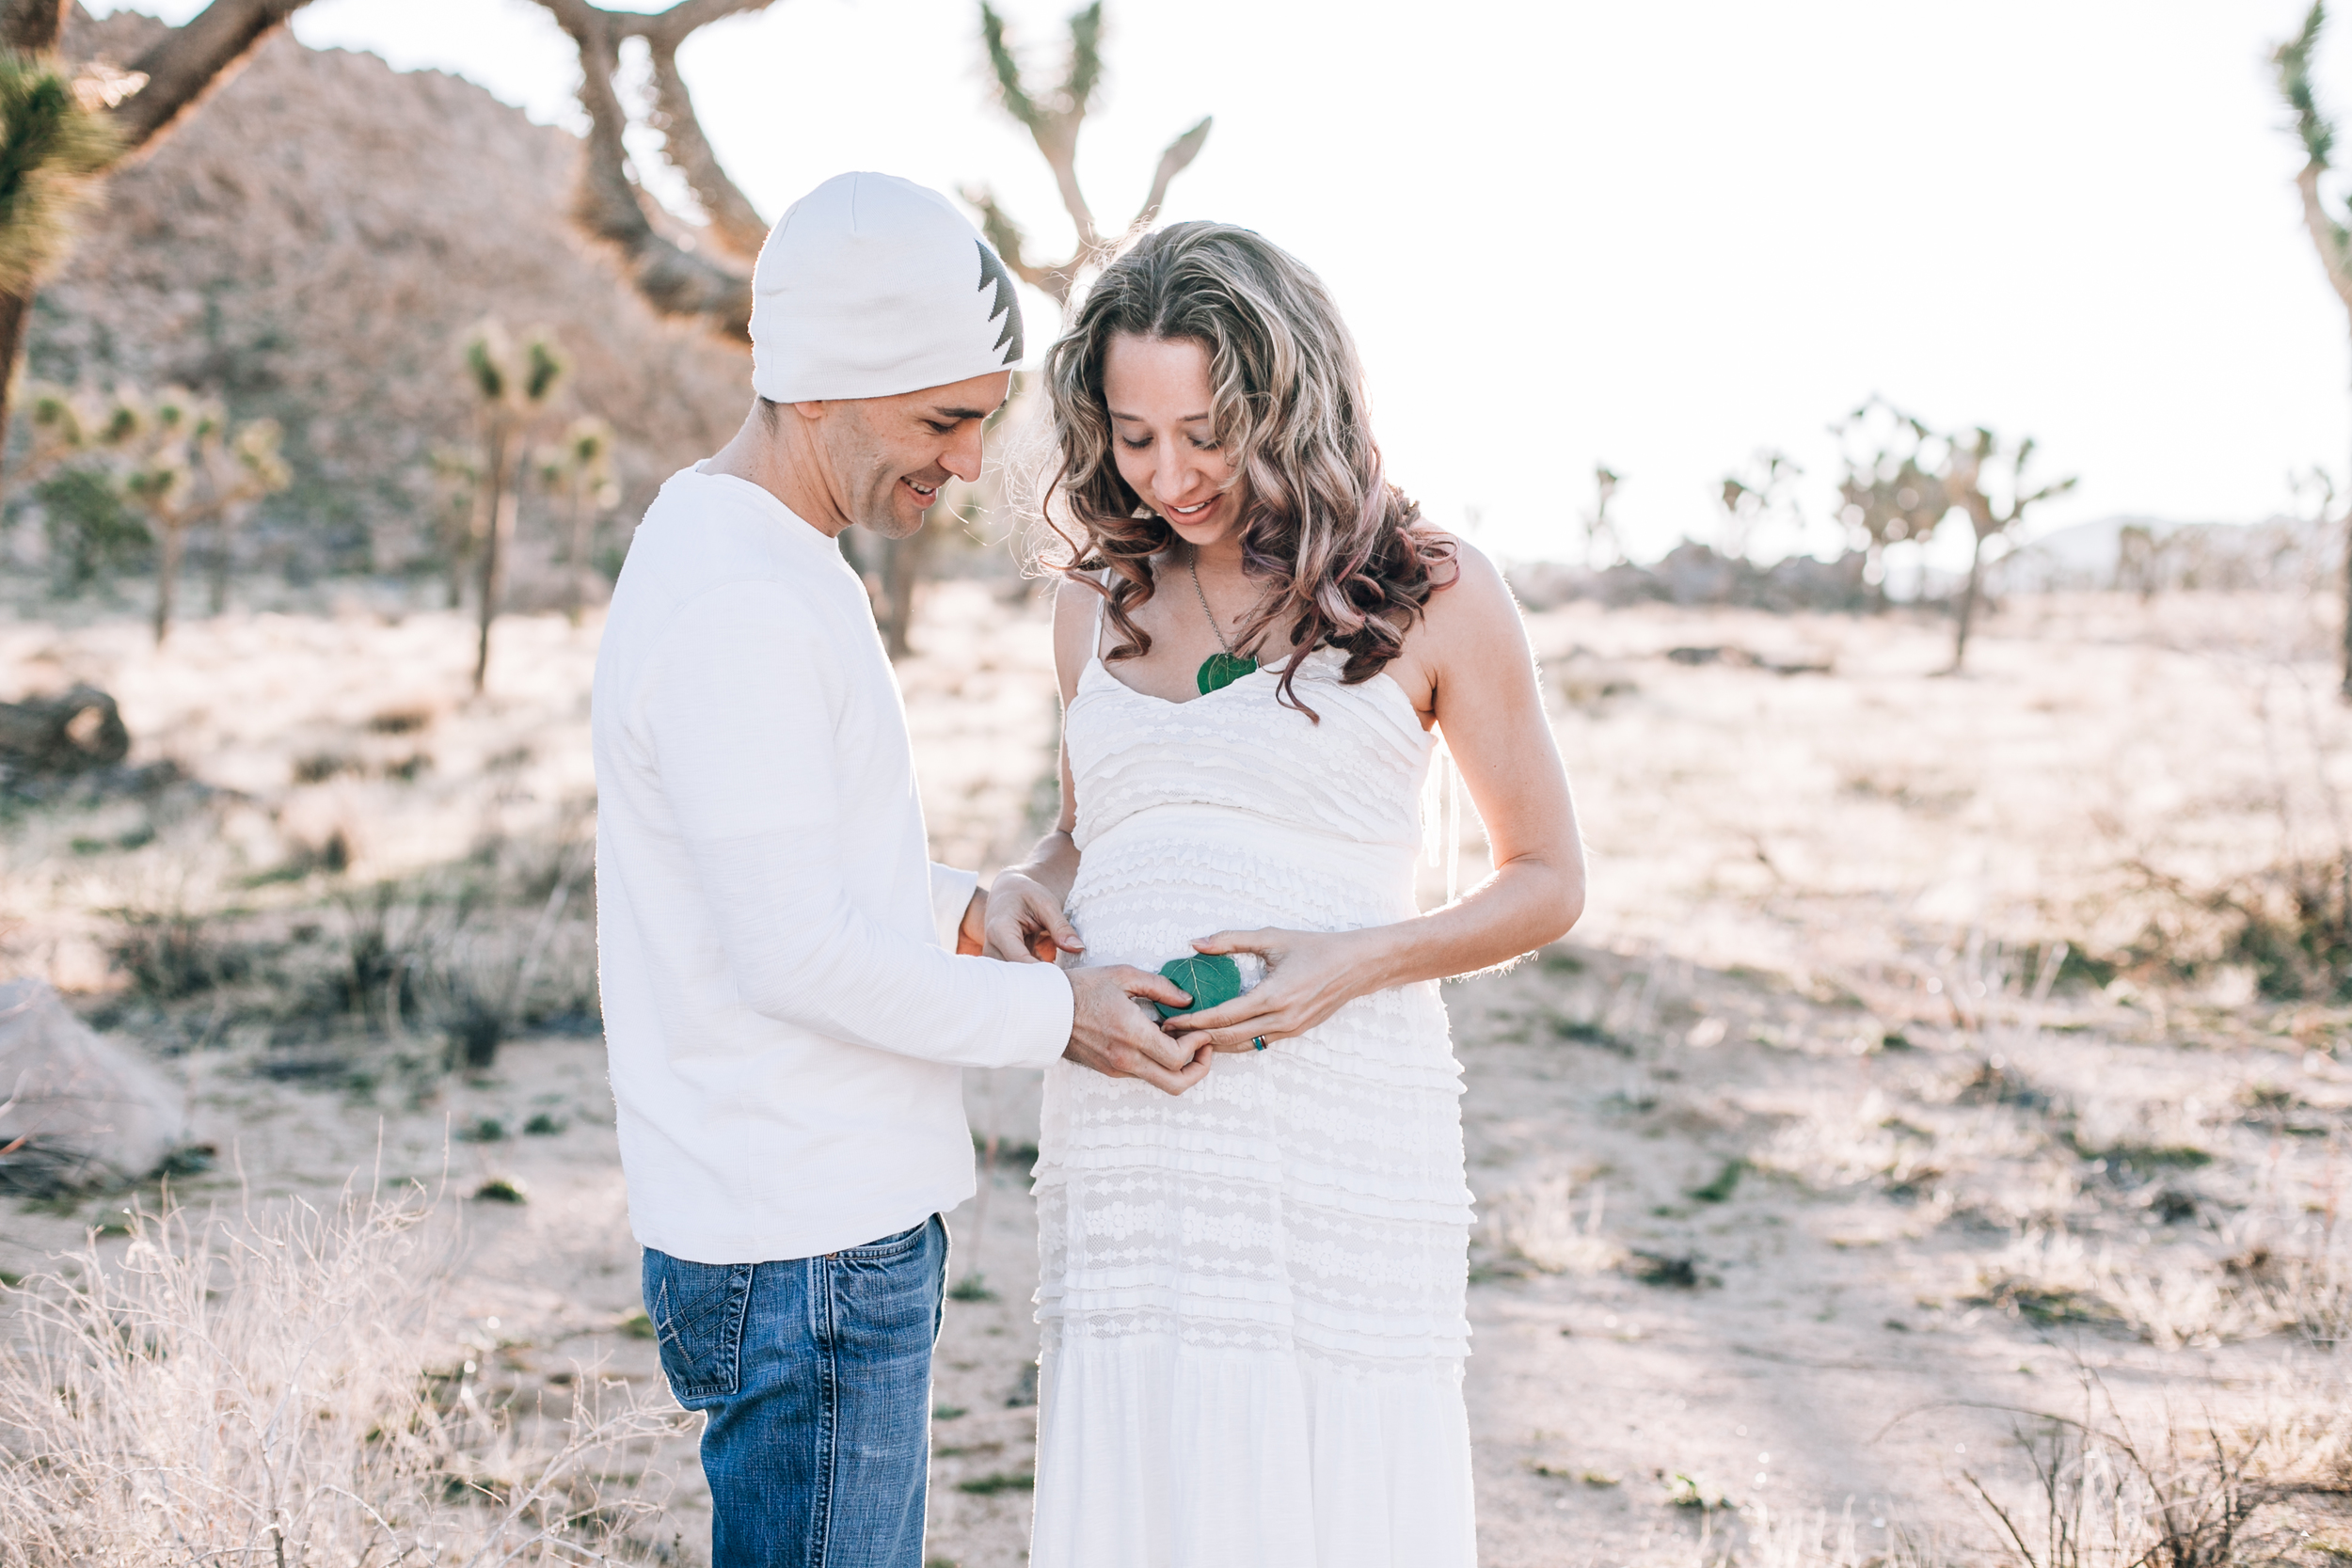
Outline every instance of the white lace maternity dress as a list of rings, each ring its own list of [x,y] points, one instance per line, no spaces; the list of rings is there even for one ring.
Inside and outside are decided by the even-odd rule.
[[[1459,1121],[1460,1075],[1437,985],[1425,982],[1356,999],[1313,1031],[1257,1053],[1219,1055],[1205,1082],[1180,1098],[1060,1062],[1048,1070],[1037,1184],[1041,1254],[1040,1440],[1032,1561],[1036,1568],[1470,1568],[1475,1560],[1470,1445],[1462,1391],[1467,1244],[1471,1215]],[[1270,670],[1181,705],[1133,691],[1090,658],[1066,717],[1082,862],[1069,905],[1090,963],[1158,968],[1207,933],[1229,928],[1353,929],[1411,917],[1421,790],[1434,748],[1402,688],[1386,675],[1343,687],[1338,652],[1309,655],[1294,689],[1322,722],[1278,705]]]

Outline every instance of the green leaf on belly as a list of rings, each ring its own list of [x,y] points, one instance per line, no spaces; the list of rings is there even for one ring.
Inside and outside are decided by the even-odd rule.
[[[1161,967],[1159,973],[1194,998],[1190,1006],[1179,1007],[1158,1003],[1152,1004],[1162,1019],[1211,1008],[1240,996],[1243,991],[1238,967],[1231,956],[1197,954],[1177,958]]]

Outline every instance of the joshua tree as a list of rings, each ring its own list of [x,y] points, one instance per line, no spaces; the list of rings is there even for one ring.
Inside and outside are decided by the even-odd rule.
[[[232,429],[220,404],[170,388],[150,399],[126,390],[119,392],[102,413],[81,407],[74,400],[45,389],[31,401],[36,430],[35,453],[53,465],[77,457],[98,459],[81,467],[69,490],[42,485],[44,497],[70,500],[86,514],[106,510],[99,504],[107,494],[142,517],[157,551],[157,595],[151,626],[158,646],[167,637],[188,531],[208,519],[226,529],[257,500],[286,486],[291,476],[278,452],[279,431],[274,421],[255,420]]]
[[[34,483],[59,570],[59,591],[75,593],[107,564],[124,564],[153,542],[119,481],[121,468],[144,450],[150,428],[146,402],[126,388],[103,400],[43,384],[33,388],[27,401],[33,440],[16,477]]]
[[[0,435],[5,435],[12,383],[33,293],[66,251],[72,213],[105,167],[150,149],[305,0],[215,0],[183,26],[169,30],[125,71],[94,62],[72,73],[54,59],[70,0],[0,0]]]
[[[1845,472],[1840,482],[1841,519],[1857,534],[1869,561],[1877,608],[1886,609],[1885,550],[1891,544],[1925,540],[1954,506],[1939,469],[1948,459],[1948,444],[1919,420],[1873,396],[1832,430],[1844,447]]]
[[[580,623],[588,578],[593,569],[590,552],[596,519],[618,501],[620,492],[612,478],[612,432],[603,420],[585,416],[573,423],[559,445],[542,451],[540,464],[542,483],[547,491],[565,497],[569,529],[565,557],[571,578],[566,616],[574,626]]]
[[[1968,436],[1948,440],[1949,463],[1943,483],[1951,502],[1967,515],[1973,533],[1970,565],[1958,611],[1951,673],[1960,673],[1980,591],[1985,546],[1989,541],[2008,534],[2023,521],[2027,509],[2075,487],[2078,476],[2070,476],[2028,490],[2026,473],[2037,446],[2029,436],[2010,449],[1989,428],[1978,427]]]
[[[501,326],[487,321],[474,330],[464,344],[463,360],[468,380],[477,397],[482,447],[482,482],[477,488],[476,536],[480,552],[478,641],[473,688],[478,694],[485,685],[492,626],[503,593],[507,552],[512,541],[530,430],[544,415],[565,372],[565,363],[549,336],[537,330],[528,336],[518,358]]]
[[[2311,75],[2312,55],[2325,24],[2325,0],[2314,0],[2298,35],[2274,51],[2280,92],[2296,115],[2296,128],[2307,156],[2296,178],[2306,223],[2328,280],[2348,311],[2352,313],[2352,236],[2342,220],[2329,212],[2320,188],[2320,178],[2329,171],[2336,126],[2320,111]],[[2352,701],[2352,512],[2343,523],[2346,532],[2345,573],[2341,691],[2345,701]]]
[[[1579,515],[1583,536],[1585,563],[1588,569],[1602,570],[1623,559],[1622,546],[1610,509],[1621,480],[1619,475],[1603,464],[1597,464],[1595,468],[1596,500],[1592,510]]]
[[[1783,451],[1772,450],[1757,451],[1744,473],[1726,474],[1722,483],[1722,505],[1724,510],[1723,554],[1729,560],[1746,560],[1761,527],[1785,519],[1801,541],[1804,526],[1793,487],[1804,471]]]
[[[986,0],[980,4],[981,31],[1002,106],[1030,135],[1054,174],[1061,200],[1075,230],[1076,245],[1070,257],[1057,263],[1033,262],[1025,256],[1025,235],[983,184],[966,188],[964,198],[981,212],[989,239],[1016,276],[1053,297],[1065,309],[1082,274],[1108,249],[1078,182],[1074,163],[1079,133],[1102,78],[1103,2],[1099,0],[1070,17],[1071,50],[1062,83],[1049,93],[1032,93],[1009,43],[1003,19]],[[1162,152],[1146,200],[1126,228],[1129,234],[1148,230],[1155,220],[1172,179],[1197,158],[1212,128],[1212,118],[1204,118],[1174,139]]]

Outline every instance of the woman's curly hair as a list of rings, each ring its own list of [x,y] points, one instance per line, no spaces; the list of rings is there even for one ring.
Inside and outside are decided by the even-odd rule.
[[[1268,589],[1233,644],[1248,648],[1275,626],[1290,623],[1293,652],[1329,645],[1346,652],[1343,683],[1367,681],[1395,657],[1432,592],[1454,581],[1454,544],[1421,521],[1419,506],[1388,482],[1370,425],[1362,369],[1352,339],[1319,277],[1251,230],[1195,220],[1143,236],[1093,281],[1069,327],[1048,352],[1045,370],[1056,451],[1041,512],[1067,552],[1053,567],[1104,594],[1119,640],[1107,658],[1139,657],[1151,643],[1131,614],[1155,592],[1151,561],[1177,537],[1119,474],[1103,382],[1106,347],[1120,334],[1200,343],[1208,355],[1216,438],[1232,457],[1234,480],[1246,483],[1248,503],[1240,522],[1245,572]],[[1289,659],[1278,699],[1315,719],[1291,689],[1299,660]]]

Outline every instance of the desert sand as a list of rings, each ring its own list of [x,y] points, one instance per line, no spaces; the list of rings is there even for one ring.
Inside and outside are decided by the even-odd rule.
[[[2013,1497],[2031,1479],[2017,1411],[2083,1412],[2088,1373],[2138,1428],[2257,1421],[2340,1388],[2333,1339],[2352,1316],[2352,1268],[2340,1229],[2352,1093],[2343,1006],[2266,996],[2208,898],[2293,859],[2341,852],[2337,793],[2352,784],[2322,610],[2294,599],[2190,595],[2014,599],[1979,634],[1966,675],[1946,677],[1947,629],[1931,617],[1777,617],[1724,610],[1558,609],[1529,618],[1593,857],[1591,912],[1570,939],[1512,969],[1449,986],[1480,1228],[1472,1252],[1470,1400],[1485,1561],[1493,1566],[1990,1557],[1996,1540],[1966,1477]],[[159,654],[130,610],[0,619],[0,700],[87,679],[118,695],[141,764],[169,759],[192,781],[152,794],[14,805],[0,822],[0,972],[43,975],[184,1082],[215,1167],[174,1183],[195,1206],[332,1194],[357,1171],[443,1189],[463,1236],[442,1286],[444,1328],[499,1398],[559,1394],[584,1365],[654,1388],[598,1039],[576,1005],[592,982],[586,895],[570,897],[593,802],[585,720],[596,626],[533,615],[501,621],[488,696],[467,697],[468,629],[386,593],[188,621]],[[950,1216],[958,1286],[938,1357],[931,1558],[968,1568],[1023,1561],[1033,1439],[1033,1085],[1010,1074],[970,1085],[977,1131],[997,1147],[983,1199]],[[968,583],[935,588],[901,673],[937,856],[987,870],[1016,857],[1051,808],[1055,717],[1044,612],[1031,595]],[[453,934],[507,962],[528,942],[540,1019],[474,1073],[447,1071],[426,1019],[296,1029],[270,1001],[341,960],[380,885],[427,886],[466,865],[532,897],[510,921]],[[142,997],[118,954],[139,914],[187,921],[266,957],[174,999]],[[0,1199],[0,1270],[34,1272],[146,1193],[60,1203]],[[700,1561],[705,1515],[690,1431],[659,1456],[672,1481],[661,1556]],[[2352,1549],[2328,1497],[2294,1500],[2297,1550]],[[469,1198],[492,1176],[518,1182],[522,1204]],[[1485,869],[1474,816],[1464,820],[1465,880]]]

